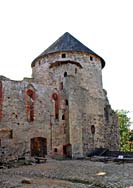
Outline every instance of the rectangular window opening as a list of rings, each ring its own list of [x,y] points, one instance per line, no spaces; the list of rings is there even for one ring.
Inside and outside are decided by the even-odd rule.
[[[90,60],[93,61],[93,57],[91,56],[90,55]]]
[[[66,54],[64,52],[62,55],[62,58],[66,58]]]

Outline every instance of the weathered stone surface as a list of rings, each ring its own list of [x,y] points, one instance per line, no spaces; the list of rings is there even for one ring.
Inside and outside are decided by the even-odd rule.
[[[7,79],[1,79],[0,85],[0,135],[3,134],[0,138],[0,143],[3,151],[0,156],[6,158],[35,155],[39,156],[43,156],[47,154],[57,156],[61,155],[66,156],[70,156],[74,158],[86,156],[87,152],[96,148],[105,147],[111,150],[119,150],[119,136],[117,119],[109,104],[105,91],[102,86],[102,74],[101,59],[97,56],[87,53],[72,51],[68,51],[66,52],[56,52],[37,59],[32,68],[32,78],[25,78],[21,81],[15,81]],[[5,133],[1,133],[1,129],[6,129],[12,130],[10,134]],[[65,58],[61,56],[65,53]],[[93,128],[94,134],[92,131]]]

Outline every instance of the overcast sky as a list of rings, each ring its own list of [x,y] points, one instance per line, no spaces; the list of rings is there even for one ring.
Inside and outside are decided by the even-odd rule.
[[[0,0],[0,66],[1,64],[0,74],[15,80],[20,80],[24,77],[31,77],[31,61],[35,58],[58,38],[67,31],[74,35],[79,40],[99,55],[106,61],[106,65],[103,71],[103,87],[107,90],[110,103],[113,109],[122,109],[129,110],[133,121],[133,83],[132,85],[133,75],[133,32],[133,0]]]

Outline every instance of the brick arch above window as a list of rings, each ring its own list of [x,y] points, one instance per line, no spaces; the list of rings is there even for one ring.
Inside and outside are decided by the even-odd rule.
[[[59,98],[57,93],[53,93],[52,96],[53,101],[54,99],[54,109],[55,119],[58,120],[59,118]]]
[[[56,101],[57,99],[58,101],[58,94],[57,93],[53,93],[52,95],[52,99]]]
[[[25,96],[26,110],[27,121],[31,122],[34,121],[34,110],[35,96],[35,90],[30,84],[30,87],[27,88],[25,92],[26,98]]]
[[[33,89],[28,89],[27,91],[27,95],[34,100],[35,98],[35,91],[31,90]]]

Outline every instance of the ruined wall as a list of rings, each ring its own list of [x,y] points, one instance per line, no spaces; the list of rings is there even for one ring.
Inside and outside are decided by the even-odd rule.
[[[52,102],[53,106],[51,114],[51,120],[50,125],[51,125],[50,129],[51,133],[51,154],[54,155],[63,155],[63,146],[67,145],[69,142],[69,137],[68,120],[68,115],[69,117],[68,108],[68,102],[63,90],[59,90],[55,89],[52,94],[51,97]]]
[[[119,151],[120,147],[120,136],[119,127],[118,118],[114,111],[112,109],[108,101],[107,96],[107,91],[104,90],[105,97],[106,101],[105,99],[104,113],[104,117],[105,133],[105,141],[106,139],[105,147],[109,149],[110,150],[115,151]]]
[[[28,79],[21,81],[15,81],[7,80],[3,81],[1,90],[2,92],[1,96],[2,100],[2,109],[1,107],[2,115],[0,125],[1,130],[0,130],[1,147],[3,148],[4,156],[17,157],[23,155],[31,155],[31,146],[32,144],[34,148],[38,144],[39,140],[32,140],[33,138],[45,138],[47,147],[47,154],[63,154],[63,150],[62,146],[67,144],[69,136],[67,124],[68,118],[68,105],[66,101],[67,100],[62,89],[58,90],[54,88],[49,87],[45,87],[41,84],[33,83],[33,79]],[[1,134],[3,135],[3,131],[6,127],[7,130],[12,130],[12,137],[9,136],[1,136]],[[57,102],[53,99],[53,94],[57,94],[58,98]],[[58,109],[58,117],[56,117],[57,113]],[[35,143],[31,144],[31,140]]]
[[[57,155],[70,155],[76,158],[85,156],[87,152],[95,149],[96,148],[105,147],[111,149],[118,149],[119,141],[118,126],[116,117],[110,106],[102,86],[102,76],[100,59],[96,56],[78,52],[60,52],[56,53],[50,54],[36,61],[35,65],[32,68],[32,74],[33,78],[25,79],[22,81],[12,81],[8,79],[0,81],[0,129],[6,129],[12,132],[4,137],[1,136],[1,146],[6,149],[4,155],[17,156],[38,154],[39,150],[42,154]],[[43,145],[45,146],[45,150],[43,150]]]
[[[72,144],[72,153],[73,157],[82,157],[89,149],[91,150],[97,147],[105,147],[104,130],[104,102],[105,98],[102,87],[102,81],[101,64],[100,60],[94,56],[90,56],[82,53],[72,52],[67,52],[65,58],[62,58],[62,53],[56,53],[43,58],[37,62],[33,68],[33,77],[35,81],[40,82],[43,80],[44,85],[52,85],[60,90],[60,85],[62,85],[64,93],[66,97],[69,102],[69,122],[68,120],[69,138],[68,143]],[[93,124],[95,127],[95,135],[91,133],[91,127]],[[63,62],[67,61],[69,62],[67,64],[63,64]],[[60,64],[56,63],[60,60]],[[44,71],[48,73],[44,75]],[[61,135],[57,133],[58,136],[61,137]],[[78,63],[73,64],[73,61]]]
[[[8,128],[14,131],[12,133],[12,138],[10,138],[10,143],[9,147],[13,149],[10,150],[11,154],[17,155],[30,154],[30,146],[31,138],[36,137],[42,137],[47,138],[47,144],[49,145],[50,140],[49,136],[49,132],[50,112],[49,112],[52,107],[50,102],[50,98],[49,93],[51,93],[49,89],[43,88],[41,85],[32,83],[32,80],[29,79],[29,82],[25,81],[4,81],[3,84],[3,101],[2,112],[3,116],[0,123],[0,128]],[[5,138],[1,139],[1,143],[2,147],[7,147],[9,138],[3,139]],[[32,90],[34,94],[34,98],[30,98],[29,94],[27,93],[31,90]],[[29,112],[31,109],[31,115]],[[32,111],[33,109],[34,107],[34,112]],[[49,147],[48,150],[50,150]]]

